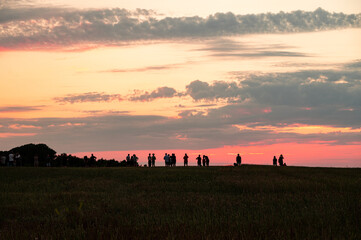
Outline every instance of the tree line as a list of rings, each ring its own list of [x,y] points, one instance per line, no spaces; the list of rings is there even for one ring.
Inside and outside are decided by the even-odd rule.
[[[134,166],[138,166],[137,162],[130,163],[125,160],[119,161],[112,159],[97,159],[93,154],[89,157],[85,156],[82,158],[65,153],[57,155],[55,150],[52,149],[45,144],[31,144],[33,143],[17,147],[16,147],[8,151],[0,151],[0,162],[2,166],[40,166],[44,167],[48,166],[59,167],[119,167]]]

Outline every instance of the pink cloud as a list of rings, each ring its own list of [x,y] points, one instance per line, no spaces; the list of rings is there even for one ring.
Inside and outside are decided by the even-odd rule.
[[[35,133],[0,133],[0,138],[18,137],[30,136],[34,136],[37,134]]]

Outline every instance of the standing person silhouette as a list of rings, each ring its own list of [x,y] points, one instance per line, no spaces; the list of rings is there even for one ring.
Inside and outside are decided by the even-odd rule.
[[[242,158],[241,158],[240,154],[237,154],[236,160],[236,164],[237,166],[241,166],[241,162]]]
[[[168,166],[169,164],[169,158],[167,153],[166,152],[164,156],[165,166]]]
[[[34,167],[38,167],[39,165],[39,159],[38,155],[35,155],[34,158]]]
[[[204,168],[206,164],[206,156],[204,154],[203,157],[202,162]]]
[[[282,154],[279,156],[278,162],[279,160],[279,166],[284,166],[283,162],[284,158]]]
[[[205,156],[206,160],[206,166],[209,167],[209,157],[207,156]]]
[[[138,162],[136,161],[138,161],[138,157],[135,155],[137,154],[133,154],[133,162],[134,160],[133,166],[138,166]]]
[[[176,156],[173,152],[171,156],[172,162],[172,166],[176,166]]]
[[[97,159],[92,153],[89,160],[89,164],[91,168],[92,167],[96,166],[96,159]]]
[[[201,166],[201,160],[202,160],[200,155],[198,155],[197,159],[196,157],[197,161],[197,165],[200,166]]]
[[[6,157],[3,153],[1,156],[1,166],[5,166],[6,164]]]
[[[9,166],[14,166],[14,155],[11,151],[8,156],[9,160],[8,162]]]
[[[155,162],[156,158],[154,152],[152,155],[151,161],[152,159],[152,167],[155,167]]]
[[[152,165],[152,158],[151,153],[149,153],[148,158],[148,167],[151,167]]]
[[[275,155],[273,158],[273,166],[277,166],[277,159]]]
[[[184,166],[188,166],[188,158],[189,158],[186,152],[183,158],[184,160]]]

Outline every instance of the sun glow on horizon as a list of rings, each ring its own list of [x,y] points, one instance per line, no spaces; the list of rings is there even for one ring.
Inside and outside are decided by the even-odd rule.
[[[291,125],[281,126],[259,126],[251,127],[239,125],[233,125],[236,127],[241,131],[246,130],[270,131],[272,131],[276,133],[288,133],[309,134],[315,134],[340,133],[361,133],[361,128],[354,129],[350,127],[339,127],[327,126],[315,125],[295,124],[289,124]]]

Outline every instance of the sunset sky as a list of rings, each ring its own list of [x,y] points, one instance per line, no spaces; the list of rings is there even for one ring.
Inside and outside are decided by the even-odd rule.
[[[273,156],[283,154],[288,165],[305,166],[361,167],[361,4],[359,0],[307,0],[301,1],[267,0],[250,1],[160,0],[104,0],[72,1],[68,0],[0,1],[0,151],[29,143],[45,143],[60,154],[64,152],[82,156],[93,153],[98,157],[124,159],[127,153],[135,153],[140,156],[140,163],[145,163],[145,156],[150,152],[158,154],[157,165],[164,165],[162,158],[165,152],[177,154],[179,161],[186,151],[194,166],[196,154],[208,154],[213,165],[228,165],[234,163],[237,152],[242,155],[244,164],[271,164]]]

